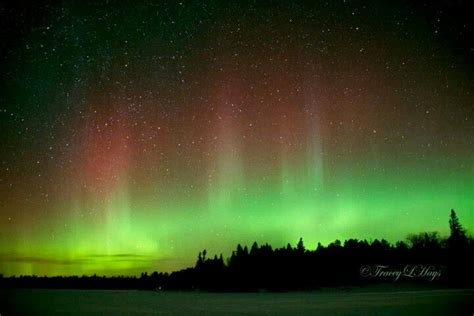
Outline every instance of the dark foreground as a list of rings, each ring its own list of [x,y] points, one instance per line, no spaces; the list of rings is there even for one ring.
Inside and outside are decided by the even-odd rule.
[[[16,315],[172,315],[473,315],[474,290],[439,289],[435,290],[412,290],[367,288],[348,291],[336,290],[325,290],[313,292],[269,293],[227,293],[181,292],[119,291],[85,290],[31,290],[27,289],[3,291],[0,293],[3,301],[0,308],[1,316]]]

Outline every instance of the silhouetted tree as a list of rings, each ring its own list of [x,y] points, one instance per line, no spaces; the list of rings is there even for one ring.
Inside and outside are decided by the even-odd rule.
[[[297,244],[296,250],[301,253],[304,253],[305,251],[305,247],[303,241],[303,240],[304,239],[300,238]]]
[[[202,255],[201,251],[200,253],[199,251],[198,258],[196,263],[196,267],[198,267],[202,266],[202,265],[204,261]]]
[[[450,215],[449,223],[450,231],[450,235],[447,240],[448,244],[449,247],[454,248],[465,246],[467,243],[467,239],[466,234],[464,229],[460,223],[456,213],[452,208]]]
[[[422,233],[409,235],[407,238],[411,245],[411,247],[420,250],[439,248],[441,243],[439,237],[438,232],[424,232]]]
[[[252,244],[250,252],[250,254],[256,255],[255,254],[258,250],[258,245],[256,241]]]

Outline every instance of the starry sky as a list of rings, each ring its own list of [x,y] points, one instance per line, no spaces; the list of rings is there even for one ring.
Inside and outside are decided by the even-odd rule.
[[[63,1],[53,5],[43,2],[18,7],[1,4],[0,169],[0,274],[68,275],[77,274],[133,275],[143,271],[171,271],[193,265],[199,250],[228,256],[237,243],[268,242],[277,248],[302,238],[308,248],[345,238],[385,238],[392,242],[421,231],[437,231],[447,236],[449,209],[454,208],[468,232],[474,230],[474,55],[472,6],[463,1],[328,1],[307,2],[273,1],[118,2]]]

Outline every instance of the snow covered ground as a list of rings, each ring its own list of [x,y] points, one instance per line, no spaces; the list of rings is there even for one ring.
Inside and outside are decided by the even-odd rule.
[[[331,289],[311,292],[269,293],[221,293],[185,292],[114,291],[88,290],[26,290],[0,291],[0,315],[5,316],[12,314],[21,315],[189,315],[473,315],[474,290],[456,289],[417,290],[373,288],[345,290]]]

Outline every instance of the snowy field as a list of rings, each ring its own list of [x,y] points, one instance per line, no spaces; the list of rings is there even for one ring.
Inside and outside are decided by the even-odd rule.
[[[114,291],[88,290],[26,290],[0,291],[0,316],[15,315],[163,315],[473,315],[474,290],[456,290],[452,289],[434,290],[386,290],[375,288],[368,288],[349,291],[333,290],[325,290],[313,292],[271,293],[219,293],[183,292]]]

